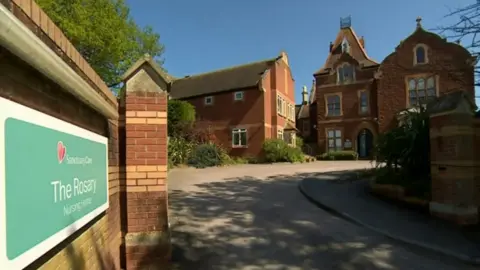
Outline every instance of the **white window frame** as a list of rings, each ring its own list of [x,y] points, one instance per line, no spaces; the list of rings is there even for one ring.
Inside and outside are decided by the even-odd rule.
[[[433,75],[426,75],[422,76],[417,76],[407,77],[406,83],[407,85],[407,107],[411,107],[416,106],[420,104],[425,104],[429,98],[432,99],[438,97],[438,91],[439,87],[438,83],[437,76]],[[415,92],[416,103],[412,105],[411,98],[412,92]],[[424,93],[423,100],[420,100],[419,96],[419,92],[423,91]],[[411,89],[411,81],[415,81],[415,89]],[[423,88],[418,86],[420,80],[423,80]],[[433,88],[429,87],[429,81],[433,81]],[[432,96],[432,89],[434,94]]]
[[[233,128],[232,131],[232,148],[244,148],[248,147],[248,130],[245,128]],[[238,135],[239,137],[238,144],[235,144],[235,135]],[[244,133],[245,133],[245,142],[242,142],[242,138],[241,134]]]
[[[344,63],[337,67],[337,83],[340,84],[346,84],[355,82],[355,66],[350,64],[351,63]],[[345,79],[344,70],[346,67],[350,67],[351,69],[351,76],[348,78],[350,79]],[[342,75],[343,80],[341,80],[341,73]]]
[[[277,113],[281,115],[282,104],[281,100],[281,96],[279,95],[277,95],[277,104],[276,102],[277,106]]]
[[[277,131],[277,139],[285,140],[284,139],[284,130],[279,128]]]
[[[424,44],[417,44],[413,49],[414,60],[413,58],[414,65],[423,65],[428,63],[429,62],[428,55],[428,47]],[[418,62],[417,51],[419,48],[423,48],[424,54],[424,62]]]
[[[367,90],[360,90],[359,93],[359,113],[361,114],[365,114],[369,113],[369,108],[370,104],[369,99],[369,92],[368,94]],[[362,106],[362,95],[365,95],[366,101],[366,105],[364,106]]]
[[[343,116],[342,97],[343,96],[339,93],[333,93],[331,94],[326,94],[325,96],[326,112],[326,116],[331,117],[336,117]],[[339,99],[338,108],[339,112],[338,114],[332,113],[336,111],[329,110],[331,109],[329,108],[331,103],[329,103],[329,98],[331,98],[332,97],[338,97]],[[337,104],[336,102],[335,104]]]
[[[334,151],[339,151],[343,150],[343,130],[339,129],[331,128],[333,129],[327,129],[327,135],[326,133],[327,141],[327,152]],[[330,140],[333,140],[333,147],[330,147]],[[330,136],[330,132],[333,132],[333,137]],[[338,140],[340,140],[340,145],[338,145]],[[337,133],[341,134],[339,135],[341,136],[337,136]]]
[[[238,92],[234,92],[234,100],[236,101],[240,101],[244,100],[244,91],[236,91]],[[237,96],[238,95],[240,96]]]
[[[204,98],[204,104],[207,105],[213,105],[214,99],[214,97],[212,96],[208,96]],[[207,101],[210,100],[209,102]]]

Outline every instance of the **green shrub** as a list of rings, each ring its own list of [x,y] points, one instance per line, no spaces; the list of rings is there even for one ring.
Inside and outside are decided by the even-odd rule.
[[[171,165],[174,166],[181,164],[186,164],[188,160],[188,159],[195,148],[196,144],[185,139],[180,137],[179,138],[173,137],[169,138],[168,147],[169,162],[171,162]]]
[[[297,148],[302,149],[304,145],[304,143],[303,138],[302,138],[298,136],[295,139],[295,144]]]
[[[222,165],[225,160],[225,156],[224,152],[221,148],[214,144],[204,144],[198,145],[195,149],[191,154],[188,160],[188,165],[198,168],[203,168],[217,166]]]
[[[322,160],[357,160],[358,158],[358,153],[357,153],[354,151],[334,151],[330,152],[324,153],[318,156],[317,155],[317,159]]]
[[[169,136],[173,136],[177,137],[177,136],[182,134],[185,129],[190,129],[195,121],[195,109],[193,105],[188,102],[179,100],[168,100],[168,132]]]
[[[301,149],[301,148],[296,147],[292,147],[288,146],[287,148],[287,152],[286,159],[285,161],[290,162],[304,162],[305,160],[304,155]]]
[[[301,162],[304,160],[303,157],[304,156],[300,148],[294,147],[289,146],[286,142],[280,139],[269,139],[264,142],[262,147],[264,152],[265,162]]]

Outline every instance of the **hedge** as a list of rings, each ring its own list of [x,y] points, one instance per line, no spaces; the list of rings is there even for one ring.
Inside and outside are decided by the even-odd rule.
[[[317,157],[318,160],[357,160],[358,158],[358,153],[354,151],[334,151],[330,152],[327,152],[322,154],[318,156]]]

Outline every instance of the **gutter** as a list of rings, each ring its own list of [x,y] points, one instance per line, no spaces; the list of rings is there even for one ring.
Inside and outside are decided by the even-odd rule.
[[[0,44],[23,60],[70,93],[102,114],[109,119],[118,119],[118,110],[108,102],[52,50],[45,44],[3,5],[0,3]]]

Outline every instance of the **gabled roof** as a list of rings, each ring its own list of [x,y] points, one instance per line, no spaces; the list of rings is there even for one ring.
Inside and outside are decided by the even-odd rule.
[[[323,67],[313,74],[315,75],[325,73],[334,67],[335,63],[338,61],[342,54],[341,46],[344,39],[346,39],[350,46],[350,54],[358,63],[364,67],[369,67],[378,65],[379,63],[369,57],[360,42],[359,38],[351,27],[345,27],[340,30],[334,42],[333,43],[332,50],[329,54]]]
[[[298,112],[297,119],[300,119],[309,118],[309,104],[302,104],[302,106],[301,104]]]
[[[263,75],[281,56],[252,63],[231,67],[210,72],[186,77],[175,80],[172,82],[170,94],[171,94],[172,98],[186,98],[211,94],[212,94],[239,89],[243,89],[257,86]]]
[[[121,77],[122,81],[125,81],[139,69],[140,69],[143,64],[147,64],[151,66],[151,67],[166,83],[170,83],[174,78],[163,70],[155,61],[149,54],[145,54],[145,55],[135,62]]]
[[[424,40],[427,46],[428,46],[431,41],[437,40],[441,45],[441,43],[448,48],[448,51],[455,52],[451,55],[456,55],[456,58],[461,57],[465,57],[469,62],[470,60],[473,64],[476,60],[476,56],[473,56],[465,47],[460,44],[456,42],[450,42],[445,38],[433,32],[428,31],[423,28],[421,24],[421,19],[419,16],[417,19],[417,24],[415,30],[408,36],[405,39],[401,40],[398,46],[396,46],[395,50],[385,57],[381,64],[388,63],[390,59],[394,58],[397,54],[399,49],[406,45],[409,46],[409,42],[406,42],[411,39]]]

